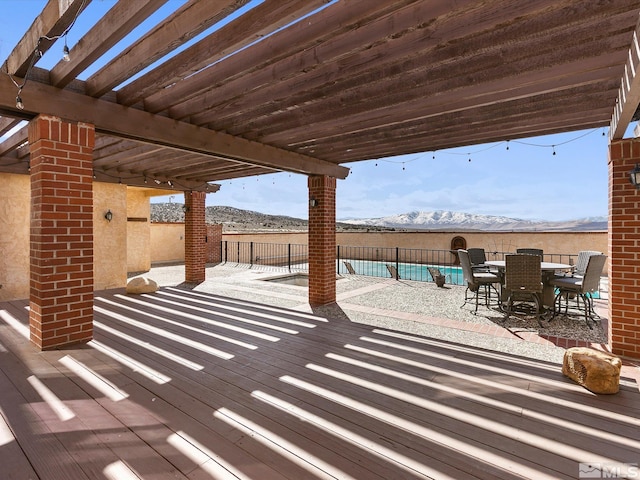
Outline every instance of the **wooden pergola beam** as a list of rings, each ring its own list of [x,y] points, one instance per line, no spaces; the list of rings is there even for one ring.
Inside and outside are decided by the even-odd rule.
[[[640,32],[640,19],[633,34],[631,45],[629,49],[628,56],[618,95],[611,120],[610,129],[610,140],[623,139],[626,130],[640,104],[640,72],[638,71],[640,67],[640,46],[639,42]]]
[[[25,107],[22,112],[34,117],[41,113],[58,116],[70,121],[86,122],[94,125],[97,132],[203,154],[214,155],[250,165],[260,165],[278,170],[317,175],[324,175],[344,179],[350,173],[348,168],[315,158],[189,124],[114,103],[88,97],[77,93],[36,82],[30,82],[28,91],[23,93]],[[15,87],[7,76],[0,76],[0,108],[15,109]]]
[[[162,176],[143,175],[109,171],[102,171],[97,168],[94,172],[94,180],[99,182],[108,183],[124,184],[124,185],[175,191],[198,191],[208,193],[215,193],[220,189],[220,185],[211,183],[186,180],[177,180]]]

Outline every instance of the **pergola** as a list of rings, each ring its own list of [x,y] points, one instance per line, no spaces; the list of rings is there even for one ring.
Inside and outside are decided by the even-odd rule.
[[[80,14],[91,15],[91,0],[50,0],[4,62],[0,79],[0,135],[26,120],[30,122],[0,144],[0,171],[32,176],[32,218],[47,219],[48,206],[56,199],[49,174],[63,164],[70,151],[81,151],[73,171],[81,192],[92,180],[187,191],[187,275],[190,280],[203,279],[202,243],[205,193],[218,190],[215,181],[285,171],[309,175],[309,195],[319,206],[309,208],[310,304],[335,302],[335,182],[348,176],[347,162],[597,127],[610,127],[610,313],[613,350],[624,355],[640,357],[640,293],[640,227],[636,221],[640,208],[635,189],[627,181],[628,170],[640,159],[640,142],[623,137],[640,104],[638,0],[613,0],[605,2],[534,0],[519,1],[347,0],[265,0],[257,5],[247,0],[188,0],[164,19],[153,15],[167,0],[119,0],[70,48],[69,59],[47,70],[38,67],[38,58],[52,46],[62,49],[62,40]],[[51,303],[43,293],[50,270],[32,267],[32,339],[44,349],[58,345],[41,337]],[[43,223],[32,221],[31,264],[42,266],[51,246]],[[88,232],[91,227],[79,209],[68,214]],[[155,21],[133,40],[128,36],[141,23]],[[127,36],[129,44],[115,55],[112,48]],[[91,294],[77,311],[90,311]],[[78,324],[90,323],[90,312]]]

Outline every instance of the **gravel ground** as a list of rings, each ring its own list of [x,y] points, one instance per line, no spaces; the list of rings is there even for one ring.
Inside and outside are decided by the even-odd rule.
[[[447,286],[438,289],[433,283],[417,282],[357,276],[340,277],[336,285],[338,300],[337,304],[312,309],[313,313],[332,318],[343,318],[351,321],[405,332],[527,357],[561,363],[564,349],[550,345],[542,345],[517,338],[511,339],[476,333],[461,329],[438,326],[429,323],[398,318],[398,311],[422,316],[449,319],[461,322],[495,325],[506,328],[513,332],[530,331],[566,338],[603,343],[607,341],[602,322],[597,322],[592,330],[587,327],[583,318],[558,316],[550,322],[544,321],[542,330],[533,317],[513,317],[505,321],[504,316],[496,307],[488,308],[481,302],[476,315],[473,311],[475,303],[464,304],[465,287]],[[184,265],[178,265],[154,267],[143,275],[153,279],[161,286],[182,286],[200,291],[297,310],[312,311],[307,301],[307,287],[261,280],[280,276],[287,273],[279,269],[250,269],[246,266],[230,264],[206,268],[206,282],[196,285],[184,285]],[[597,309],[601,315],[606,314],[606,301],[599,300]],[[359,307],[371,307],[378,310],[372,313],[365,313]]]

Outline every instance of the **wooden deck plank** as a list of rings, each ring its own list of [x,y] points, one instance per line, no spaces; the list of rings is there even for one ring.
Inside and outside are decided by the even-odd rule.
[[[232,380],[228,380],[227,383],[230,384],[234,381],[237,383],[242,381],[242,378],[237,378],[239,379]],[[220,371],[219,367],[218,369],[218,373]]]
[[[39,478],[32,466],[26,454],[22,449],[6,421],[1,410],[0,410],[0,465],[2,465],[2,472],[3,478],[12,480],[31,479],[37,479]]]
[[[250,419],[252,424],[259,425],[273,433],[273,436],[290,441],[297,437],[296,446],[302,449],[306,448],[319,456],[324,451],[324,455],[332,460],[339,467],[342,463],[338,454],[305,437],[304,432],[302,436],[296,437],[298,433],[285,426],[286,420],[291,420],[277,411],[272,412],[267,416],[256,409],[247,408],[246,404],[252,404],[256,403],[246,391],[239,392],[237,401],[230,392],[237,389],[234,385],[219,380],[214,383],[214,378],[201,372],[181,372],[177,370],[168,370],[177,368],[175,364],[165,364],[165,371],[171,371],[172,376],[175,375],[175,379],[170,386],[164,386],[166,392],[166,387],[176,387],[178,396],[183,392],[188,391],[194,400],[208,406],[208,410],[216,410],[222,405],[233,405],[233,412],[245,419]],[[198,415],[197,420],[204,423],[213,425],[211,418],[206,415],[202,416],[201,409],[194,409],[192,415]],[[264,462],[272,462],[273,451],[260,448],[263,452],[255,451],[254,455],[262,455]],[[145,358],[145,363],[151,364],[156,368],[163,369],[162,363],[158,363],[158,358],[151,356]],[[359,463],[366,464],[371,462],[375,463],[375,459],[368,457],[360,459]],[[368,470],[365,478],[378,478],[376,474]],[[336,439],[329,435],[324,439],[329,443],[336,443]],[[340,478],[349,478],[348,472],[341,472]],[[124,350],[132,347],[120,343],[119,348]],[[343,463],[345,469],[353,468],[348,461]],[[354,448],[354,456],[362,454],[360,449]],[[231,422],[237,428],[241,427],[241,422]],[[161,388],[148,384],[148,388],[157,389]],[[359,474],[363,474],[362,467],[357,467]],[[246,444],[246,434],[240,436]],[[277,423],[273,419],[279,419],[282,423]],[[244,445],[245,448],[251,448],[251,445]],[[302,425],[303,431],[307,425]],[[305,475],[304,470],[299,473]],[[222,368],[216,365],[215,369]],[[158,390],[158,395],[163,394]]]
[[[106,447],[108,457],[146,478],[172,467],[187,478],[428,478],[576,478],[579,461],[596,462],[601,459],[632,463],[638,448],[638,392],[626,387],[615,397],[592,396],[561,376],[557,365],[497,353],[274,307],[178,289],[131,298],[105,291],[96,296],[96,341],[84,347],[33,355],[33,347],[0,317],[0,341],[10,337],[3,370],[11,368],[11,363],[28,364],[65,403],[79,412],[78,421],[89,434],[86,444],[63,444],[83,440],[55,430],[64,426],[42,402],[30,402],[34,427],[47,428],[65,452],[83,452],[96,442]],[[66,356],[89,367],[116,391],[126,392],[126,399],[111,400],[59,363]],[[0,304],[26,326],[25,303]],[[167,463],[157,469],[152,468],[152,457]],[[105,467],[106,457],[96,456],[94,465]],[[146,458],[139,464],[126,460],[128,455]],[[123,447],[140,442],[140,449]],[[83,465],[77,454],[70,461]],[[90,420],[90,412],[101,412]]]
[[[0,359],[0,365],[10,378],[13,386],[25,396],[25,401],[37,417],[33,422],[39,426],[39,434],[49,433],[56,437],[90,478],[103,478],[105,469],[122,461],[137,474],[150,479],[165,479],[167,474],[176,479],[187,477],[181,475],[167,462],[131,432],[128,426],[120,422],[106,411],[100,403],[100,399],[91,396],[75,383],[72,375],[65,375],[64,369],[57,366],[59,358],[69,354],[67,350],[44,352],[34,356],[34,347],[17,338],[9,347],[7,354],[14,353],[23,356],[30,356],[30,370],[26,369],[21,362],[16,361],[6,364],[10,357],[5,356]],[[62,418],[47,405],[32,388],[33,384],[28,381],[34,377],[32,370],[38,371],[42,377],[42,383],[48,385],[52,394],[60,398],[68,409],[69,415]],[[82,356],[82,348],[72,354],[78,356]],[[66,472],[60,472],[61,478],[76,478],[72,476],[65,477]],[[54,476],[48,477],[49,472],[42,478],[59,478]]]

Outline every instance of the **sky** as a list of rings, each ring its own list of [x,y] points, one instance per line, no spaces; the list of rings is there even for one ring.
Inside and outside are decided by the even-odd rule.
[[[533,220],[562,221],[583,218],[606,216],[608,209],[608,127],[554,135],[420,153],[390,158],[382,158],[343,164],[352,170],[346,180],[338,180],[336,194],[336,215],[338,219],[359,218],[375,218],[409,212],[441,210]],[[217,193],[207,195],[207,205],[229,206],[263,213],[304,218],[308,216],[307,176],[298,174],[278,173],[217,182],[222,186]],[[46,0],[0,0],[0,62],[3,62],[46,3]],[[93,0],[68,33],[67,40],[70,47],[79,39],[92,20],[102,15],[115,4],[115,0]],[[59,60],[64,43],[59,40],[38,63],[38,67],[51,68]],[[169,0],[164,8],[157,12],[156,19],[174,10],[185,0]],[[182,203],[183,195],[179,193],[171,196],[155,197],[154,202],[168,201]],[[128,45],[125,39],[111,50],[120,51]],[[89,70],[80,75],[81,80],[88,77],[93,71]],[[627,136],[631,135],[635,123],[629,126]],[[29,95],[27,83],[22,97]],[[149,27],[143,24],[137,32]]]

